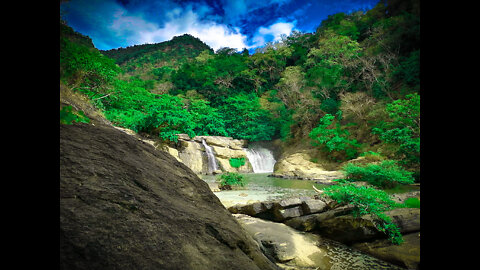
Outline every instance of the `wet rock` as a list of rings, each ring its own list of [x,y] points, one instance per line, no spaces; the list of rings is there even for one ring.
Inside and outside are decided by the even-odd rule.
[[[399,265],[408,269],[420,269],[420,233],[416,232],[408,234],[402,236],[404,241],[401,245],[395,245],[386,239],[382,239],[369,242],[359,243],[352,245],[352,247],[369,254],[379,259]]]

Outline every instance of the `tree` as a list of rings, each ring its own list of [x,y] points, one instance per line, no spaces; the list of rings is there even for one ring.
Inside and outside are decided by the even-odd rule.
[[[321,35],[318,42],[318,47],[312,48],[308,54],[308,58],[305,65],[308,69],[306,74],[308,85],[314,87],[312,90],[315,96],[323,100],[331,98],[336,99],[338,94],[343,91],[348,91],[352,83],[353,79],[350,73],[355,69],[355,61],[359,56],[361,49],[358,43],[347,36],[339,35],[330,30],[325,30]]]
[[[378,127],[374,128],[373,132],[379,135],[381,140],[389,144],[396,146],[396,155],[402,165],[411,167],[416,170],[419,170],[420,154],[420,95],[415,93],[406,96],[406,98],[397,100],[387,105],[386,109],[389,114],[390,121],[385,122],[381,122]]]
[[[357,157],[358,153],[358,149],[360,146],[355,139],[348,139],[349,131],[341,129],[339,124],[334,124],[335,116],[327,114],[321,118],[319,125],[310,132],[309,135],[312,140],[312,145],[319,147],[320,150],[328,153],[330,158],[337,161],[343,161]]]
[[[276,96],[285,104],[286,108],[294,112],[291,119],[296,123],[299,123],[293,127],[300,133],[301,136],[308,134],[315,126],[318,119],[318,115],[320,112],[320,104],[319,100],[313,97],[311,91],[305,88],[306,83],[305,74],[299,66],[289,66],[282,72],[282,76],[279,81],[275,86],[278,90]]]
[[[240,139],[246,139],[251,141],[270,140],[275,133],[275,126],[272,121],[268,111],[263,109],[260,107],[259,98],[253,94],[238,94],[240,95],[233,96],[226,99],[224,105],[219,109],[224,116],[224,119],[227,132],[230,136]]]

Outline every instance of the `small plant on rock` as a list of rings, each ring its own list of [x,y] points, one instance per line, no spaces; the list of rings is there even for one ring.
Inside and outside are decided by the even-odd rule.
[[[246,183],[244,176],[238,173],[232,172],[227,172],[223,174],[218,178],[216,179],[220,180],[219,189],[224,190],[226,189],[231,190],[233,186],[234,187],[243,187],[247,184]]]
[[[245,165],[245,157],[241,157],[239,158],[230,158],[229,161],[230,165],[234,168],[238,168],[244,165]]]

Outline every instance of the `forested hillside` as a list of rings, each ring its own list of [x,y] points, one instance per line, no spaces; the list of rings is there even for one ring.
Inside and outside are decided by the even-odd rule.
[[[418,1],[390,1],[387,5],[380,1],[374,8],[366,12],[340,13],[329,16],[313,33],[294,32],[280,42],[268,44],[251,55],[245,50],[239,53],[229,48],[222,48],[215,52],[199,39],[189,35],[175,37],[170,41],[105,51],[95,49],[90,39],[75,32],[64,22],[60,21],[60,68],[61,84],[88,96],[92,102],[113,124],[157,136],[166,141],[177,141],[175,134],[186,133],[192,137],[196,135],[218,135],[253,141],[280,139],[286,144],[309,139],[311,144],[335,162],[341,162],[365,155],[396,160],[398,164],[415,173],[419,178],[420,152],[420,22]],[[88,121],[81,113],[62,108],[61,119],[66,123],[77,121]]]

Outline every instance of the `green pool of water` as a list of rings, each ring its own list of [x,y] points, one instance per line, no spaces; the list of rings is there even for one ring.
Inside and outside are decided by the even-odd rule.
[[[234,190],[215,192],[214,193],[226,207],[239,203],[245,204],[260,201],[279,199],[297,196],[312,196],[317,193],[313,190],[312,185],[319,189],[327,188],[327,185],[318,184],[313,181],[305,180],[287,179],[272,177],[268,177],[269,173],[252,173],[248,174],[241,174],[245,177],[246,185],[243,190]],[[200,177],[210,185],[215,187],[218,176],[208,175],[203,175]]]
[[[214,193],[226,207],[236,204],[247,204],[259,201],[275,200],[285,198],[291,197],[312,196],[319,193],[314,192],[313,186],[320,190],[321,190],[329,186],[328,185],[318,184],[311,180],[283,179],[285,178],[268,177],[269,173],[250,173],[248,174],[242,174],[245,178],[247,185],[243,188],[245,189],[214,192]],[[418,186],[401,185],[394,188],[385,190],[389,194],[406,192],[419,190]],[[212,187],[217,188],[217,178],[220,176],[208,175],[201,175],[200,177]]]

